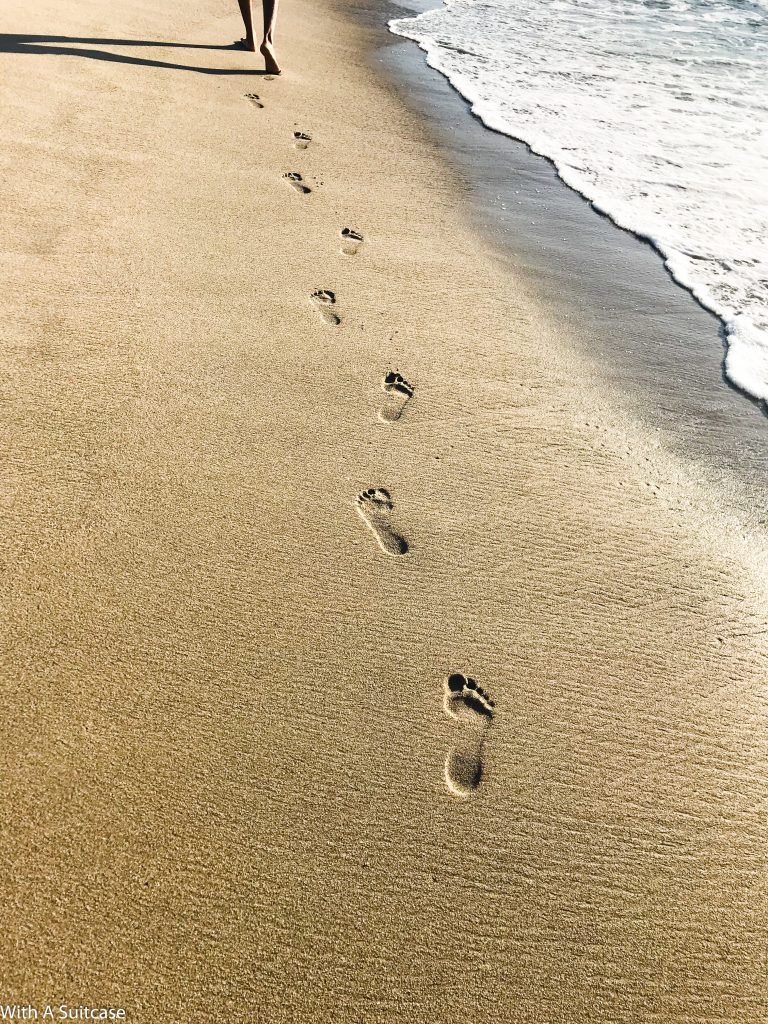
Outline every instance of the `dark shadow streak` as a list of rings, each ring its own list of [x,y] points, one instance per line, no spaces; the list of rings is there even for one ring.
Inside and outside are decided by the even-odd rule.
[[[0,34],[0,52],[51,55],[68,55],[143,66],[181,70],[213,75],[239,75],[262,76],[268,73],[262,69],[236,69],[210,68],[173,63],[98,50],[86,49],[70,45],[49,45],[54,44],[84,44],[217,50],[241,50],[240,44],[218,45],[176,43],[153,41],[110,39],[75,38],[63,36],[51,36],[8,34]]]

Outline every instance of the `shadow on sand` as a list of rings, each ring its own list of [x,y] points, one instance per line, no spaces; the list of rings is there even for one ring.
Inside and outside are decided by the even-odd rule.
[[[91,38],[80,38],[50,35],[33,35],[0,33],[0,52],[52,55],[59,54],[144,66],[196,72],[213,75],[249,75],[262,76],[268,73],[261,69],[251,69],[211,68],[131,56],[107,50],[85,48],[89,46],[108,46],[155,47],[191,50],[195,49],[246,52],[239,43],[224,45],[194,44],[141,40]]]

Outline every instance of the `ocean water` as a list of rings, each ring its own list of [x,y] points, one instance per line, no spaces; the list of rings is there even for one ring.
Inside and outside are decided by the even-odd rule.
[[[768,0],[448,0],[441,8],[390,22],[391,31],[414,40],[427,52],[428,63],[446,75],[488,126],[527,143],[533,151],[553,160],[562,179],[618,224],[653,242],[672,276],[722,319],[727,336],[726,371],[733,383],[756,398],[768,401]]]

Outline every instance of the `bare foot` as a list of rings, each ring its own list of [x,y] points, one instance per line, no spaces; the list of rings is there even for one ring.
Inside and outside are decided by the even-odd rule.
[[[260,51],[265,61],[265,68],[268,73],[276,75],[281,74],[281,69],[278,63],[271,43],[266,40],[260,45]]]
[[[251,37],[246,36],[245,38],[240,39],[237,45],[242,48],[250,52],[256,52],[255,40]]]

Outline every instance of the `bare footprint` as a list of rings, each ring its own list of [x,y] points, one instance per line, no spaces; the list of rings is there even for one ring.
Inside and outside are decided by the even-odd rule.
[[[347,255],[356,255],[363,241],[363,236],[358,232],[350,228],[343,228],[340,233],[343,240],[341,252]]]
[[[394,506],[389,492],[382,488],[370,488],[357,496],[357,509],[366,524],[373,533],[382,549],[388,554],[395,556],[404,555],[408,552],[409,546],[406,540],[392,529],[390,523],[390,517]]]
[[[293,132],[295,148],[302,150],[307,149],[308,145],[311,140],[311,136],[303,132],[297,130]]]
[[[336,297],[334,292],[325,289],[312,292],[311,299],[325,320],[332,325],[339,325],[342,319],[335,313],[331,307],[336,304]]]
[[[245,98],[249,100],[252,104],[258,108],[263,109],[264,105],[260,100],[258,94],[253,93],[245,94]]]
[[[453,795],[465,799],[471,796],[480,784],[483,773],[483,747],[487,731],[493,719],[495,705],[484,690],[478,686],[475,680],[460,673],[452,673],[445,682],[444,712],[459,723],[455,741],[448,753],[445,766],[445,779],[447,787]]]
[[[379,418],[386,422],[393,422],[399,419],[408,403],[413,396],[414,390],[411,384],[407,381],[396,371],[389,371],[383,381],[383,389],[389,394],[390,399],[379,411]]]
[[[302,175],[297,172],[288,172],[283,174],[283,178],[297,191],[302,194],[309,194],[312,190],[303,183]]]

